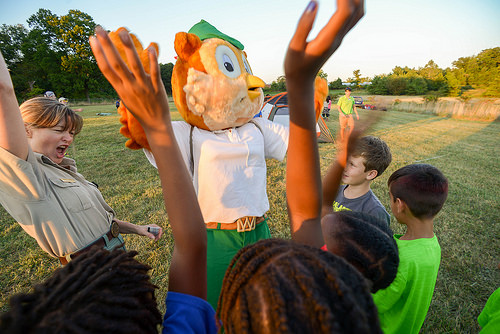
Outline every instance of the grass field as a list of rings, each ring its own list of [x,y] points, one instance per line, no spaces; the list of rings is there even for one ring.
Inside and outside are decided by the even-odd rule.
[[[477,317],[490,294],[500,286],[499,202],[500,194],[500,122],[468,121],[414,113],[388,111],[385,118],[377,124],[371,133],[384,139],[392,149],[393,161],[386,172],[373,183],[373,190],[385,206],[389,208],[386,182],[391,173],[404,165],[416,162],[430,163],[442,170],[450,181],[449,199],[435,221],[435,230],[442,248],[442,260],[433,300],[422,331],[426,333],[478,333]],[[155,284],[160,287],[157,296],[160,309],[164,311],[164,300],[168,280],[167,276],[172,243],[156,170],[149,164],[141,151],[132,151],[124,147],[124,138],[118,132],[120,126],[114,106],[84,106],[85,125],[68,154],[78,162],[79,171],[89,180],[98,183],[105,199],[117,211],[117,218],[140,224],[155,223],[164,227],[167,233],[157,244],[139,236],[125,236],[128,248],[141,251],[138,258],[153,268],[151,275]],[[0,310],[6,310],[9,296],[15,293],[29,290],[31,286],[49,276],[59,265],[58,261],[46,255],[37,245],[4,210],[0,209]],[[285,198],[285,162],[268,161],[268,191],[270,203],[270,226],[273,236],[289,238]],[[334,157],[334,144],[320,144],[320,156],[323,173]],[[335,137],[338,123],[333,115],[327,123]],[[404,231],[393,219],[391,226],[396,233]],[[95,116],[99,112],[111,112],[112,116]],[[173,111],[173,118],[179,120],[179,114]]]

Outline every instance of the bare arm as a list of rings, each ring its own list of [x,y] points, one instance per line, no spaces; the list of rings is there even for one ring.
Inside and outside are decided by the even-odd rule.
[[[338,139],[339,146],[337,152],[336,159],[329,168],[326,175],[323,179],[322,186],[323,195],[321,215],[322,219],[326,215],[334,212],[333,209],[333,203],[336,197],[341,182],[342,174],[345,168],[347,157],[347,148],[346,141],[342,142]]]
[[[163,233],[163,229],[156,224],[140,225],[135,224],[125,221],[118,220],[116,217],[114,220],[119,225],[119,229],[120,233],[125,234],[135,234],[145,236],[153,240],[159,240]],[[157,228],[157,233],[152,233],[148,228],[153,227]]]
[[[357,111],[357,107],[355,105],[354,107],[354,111],[356,115],[357,120],[359,120],[359,116]]]
[[[3,56],[0,52],[0,146],[15,155],[22,159],[26,159],[28,154],[28,143],[23,120],[22,120],[19,108],[15,95],[13,85]]]
[[[130,36],[125,30],[118,33],[125,46],[125,51],[130,68],[126,66],[104,30],[100,26],[96,30],[96,37],[91,37],[90,41],[95,57],[102,72],[115,89],[129,110],[139,121],[144,129],[156,161],[161,181],[165,204],[173,234],[175,242],[175,246],[171,262],[169,274],[169,290],[193,295],[206,300],[206,251],[206,232],[202,216],[191,180],[176,142],[171,123],[167,96],[160,75],[156,52],[153,48],[149,47],[150,74],[146,73],[133,46]]]
[[[364,14],[364,6],[362,0],[337,0],[337,10],[326,25],[314,40],[306,42],[314,21],[317,11],[317,1],[311,1],[300,19],[295,33],[290,42],[285,61],[285,71],[286,75],[290,114],[290,134],[287,164],[287,182],[286,186],[288,209],[291,227],[292,238],[299,242],[319,247],[323,245],[320,221],[322,196],[320,169],[317,142],[315,130],[314,93],[313,83],[317,72],[339,46],[343,38]]]

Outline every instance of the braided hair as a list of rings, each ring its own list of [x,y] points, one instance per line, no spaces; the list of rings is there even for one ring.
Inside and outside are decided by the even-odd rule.
[[[157,287],[151,283],[147,273],[150,268],[134,259],[135,251],[127,252],[120,250],[110,252],[98,247],[93,248],[57,270],[44,282],[35,286],[32,293],[15,295],[9,299],[10,310],[0,316],[0,332],[16,334],[35,333],[157,333],[157,327],[161,322],[161,315],[158,310],[154,292]]]
[[[340,211],[325,216],[322,221],[323,234],[329,251],[343,258],[361,272],[372,284],[371,291],[373,293],[379,290],[387,287],[392,283],[396,276],[399,263],[399,257],[397,245],[392,235],[392,231],[386,223],[373,216],[362,212],[344,211]]]
[[[233,259],[226,272],[219,300],[217,312],[226,333],[381,333],[377,312],[365,280],[357,270],[342,259],[329,252],[293,242],[279,239],[266,239],[241,249]]]

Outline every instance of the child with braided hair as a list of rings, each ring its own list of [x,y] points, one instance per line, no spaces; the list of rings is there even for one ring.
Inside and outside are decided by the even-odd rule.
[[[340,257],[315,247],[280,239],[266,239],[258,242],[241,250],[233,259],[225,277],[217,311],[226,333],[381,333],[374,304],[369,294],[366,282],[358,271]]]
[[[321,230],[321,182],[318,150],[315,133],[315,115],[313,107],[313,88],[314,76],[324,63],[340,44],[341,40],[363,15],[363,3],[359,1],[338,1],[337,12],[314,40],[306,42],[317,11],[317,2],[312,0],[299,21],[297,30],[290,43],[285,62],[290,115],[290,132],[286,186],[292,241],[272,239],[262,240],[239,251],[232,261],[226,273],[218,305],[217,312],[227,333],[287,333],[291,332],[310,333],[381,333],[374,305],[369,295],[367,283],[356,269],[341,258],[333,254],[319,249],[324,243]]]
[[[137,252],[118,250],[111,252],[93,245],[93,250],[81,255],[67,265],[58,269],[43,283],[35,285],[32,293],[12,296],[9,302],[10,310],[0,316],[0,332],[13,334],[34,333],[98,333],[102,332],[113,333],[157,333],[157,327],[161,322],[161,316],[153,293],[156,288],[151,282],[147,273],[150,268],[134,259]]]
[[[321,249],[329,251],[343,258],[357,269],[370,282],[372,293],[389,286],[394,280],[396,276],[399,263],[399,258],[397,245],[392,236],[392,232],[386,223],[366,213],[349,211],[341,211],[325,216],[322,220],[322,229],[325,241],[325,245]]]

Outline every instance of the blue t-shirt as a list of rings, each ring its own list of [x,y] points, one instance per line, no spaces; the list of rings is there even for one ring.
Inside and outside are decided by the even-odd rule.
[[[166,311],[163,322],[163,334],[172,333],[197,333],[202,334],[209,333],[217,334],[216,323],[216,317],[215,312],[211,305],[206,301],[200,298],[187,294],[172,292],[168,292],[166,299]]]
[[[344,192],[348,185],[342,185],[339,189],[339,191],[335,199],[333,208],[335,212],[345,210],[349,210],[357,212],[363,212],[375,217],[382,221],[385,221],[389,226],[390,222],[390,215],[382,204],[372,191],[371,189],[365,194],[357,198],[351,199],[345,197]]]

